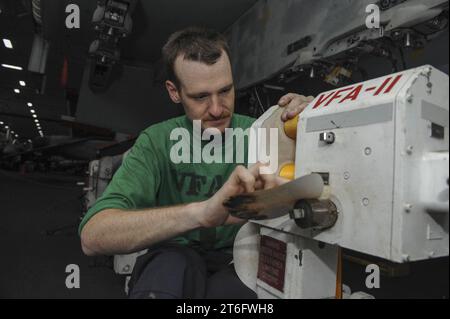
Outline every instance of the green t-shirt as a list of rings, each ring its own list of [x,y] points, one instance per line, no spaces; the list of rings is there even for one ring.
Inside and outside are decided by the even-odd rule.
[[[236,166],[247,162],[247,148],[248,138],[226,138],[221,134],[219,140],[207,141],[198,140],[199,135],[193,133],[193,123],[185,116],[180,116],[151,126],[142,132],[133,147],[116,173],[103,194],[88,211],[82,221],[79,228],[80,232],[89,219],[97,213],[105,209],[115,208],[129,210],[174,205],[202,201],[209,198],[222,186]],[[235,224],[213,228],[193,230],[173,239],[180,244],[198,246],[204,249],[218,249],[232,247],[234,238],[240,226]],[[231,128],[241,128],[245,130],[252,125],[255,119],[245,116],[234,114],[231,123]],[[181,154],[176,146],[189,145],[190,149],[190,157],[187,163],[173,163],[170,153]],[[201,145],[201,150],[217,156],[215,162],[209,163],[202,158],[199,164],[198,147],[193,147],[194,140]],[[171,132],[177,128],[182,128],[181,134],[174,134],[171,141]],[[230,157],[225,154],[232,154],[234,163],[230,163]],[[181,161],[179,156],[175,161]]]

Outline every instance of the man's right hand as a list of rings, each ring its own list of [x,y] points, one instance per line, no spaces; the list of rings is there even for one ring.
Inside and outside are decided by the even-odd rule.
[[[269,189],[282,184],[288,181],[273,174],[261,174],[259,169],[267,164],[257,163],[248,168],[248,169],[241,165],[236,167],[235,169],[228,179],[216,194],[201,204],[203,208],[198,216],[200,224],[204,227],[216,227],[225,224],[244,222],[243,220],[230,216],[227,209],[222,204],[231,197],[244,193],[255,192],[253,191],[264,189]]]
[[[152,245],[180,235],[187,232],[200,227],[214,227],[226,224],[244,222],[231,216],[222,204],[231,197],[246,192],[252,192],[256,190],[271,188],[283,183],[282,179],[274,175],[260,174],[260,167],[263,165],[258,163],[248,169],[242,166],[236,168],[222,187],[215,195],[206,201],[174,206],[134,210],[106,209],[93,216],[86,224],[81,232],[82,246],[84,252],[89,255],[100,255],[127,254],[147,248]]]

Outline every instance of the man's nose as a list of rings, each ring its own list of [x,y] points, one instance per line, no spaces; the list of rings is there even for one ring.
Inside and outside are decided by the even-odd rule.
[[[211,103],[209,108],[209,112],[212,117],[216,118],[220,118],[223,112],[223,108],[221,104],[221,102],[218,96],[212,96]]]

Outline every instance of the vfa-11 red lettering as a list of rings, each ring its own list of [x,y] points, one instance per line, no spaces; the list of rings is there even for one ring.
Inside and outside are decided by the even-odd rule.
[[[361,84],[354,86],[347,87],[334,91],[326,93],[321,94],[316,101],[313,107],[315,109],[322,106],[325,107],[329,106],[333,101],[338,100],[338,104],[348,101],[353,101],[357,100],[360,96],[362,92],[369,92],[374,91],[373,96],[377,96],[381,94],[386,94],[390,93],[395,86],[399,81],[404,74],[400,74],[394,77],[388,77],[378,86],[373,86],[365,88],[364,87],[365,84]]]

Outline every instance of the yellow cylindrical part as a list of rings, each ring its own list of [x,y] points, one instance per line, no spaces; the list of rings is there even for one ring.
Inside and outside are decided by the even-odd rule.
[[[296,140],[297,131],[297,127],[299,118],[299,115],[296,115],[295,117],[289,120],[284,123],[284,130],[286,135],[290,138],[294,140]]]
[[[285,163],[281,168],[279,172],[279,176],[286,179],[291,180],[293,180],[295,177],[295,164],[293,163]]]

